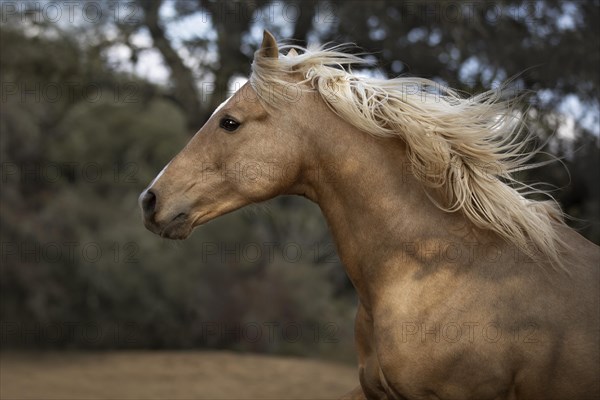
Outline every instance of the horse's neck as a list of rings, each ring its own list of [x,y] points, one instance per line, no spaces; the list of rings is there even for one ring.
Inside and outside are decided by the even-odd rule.
[[[370,297],[370,290],[385,268],[398,269],[398,259],[414,251],[414,246],[431,243],[464,223],[459,215],[446,213],[435,207],[408,167],[404,145],[398,139],[383,139],[372,137],[344,123],[325,134],[318,132],[314,135],[311,154],[318,157],[310,164],[311,172],[304,177],[301,192],[319,204],[331,228],[341,259],[363,302]],[[420,267],[406,261],[394,275],[395,279],[402,279],[402,275],[414,272],[409,269]]]

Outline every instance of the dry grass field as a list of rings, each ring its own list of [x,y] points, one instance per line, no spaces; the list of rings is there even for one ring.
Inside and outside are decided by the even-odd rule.
[[[358,385],[357,371],[353,366],[292,357],[275,357],[227,352],[197,352],[153,351],[139,352],[129,351],[125,352],[79,353],[5,353],[0,356],[0,399],[5,400],[13,399],[76,400],[95,399],[324,399],[336,398]]]

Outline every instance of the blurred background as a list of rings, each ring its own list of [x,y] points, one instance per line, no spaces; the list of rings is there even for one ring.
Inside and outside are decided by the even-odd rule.
[[[599,34],[600,1],[286,1],[155,0],[151,1],[1,1],[1,5],[0,50],[1,105],[0,286],[1,397],[9,398],[332,398],[358,385],[352,334],[356,300],[318,207],[302,198],[283,197],[227,215],[202,227],[184,242],[169,242],[145,230],[137,206],[137,195],[203,124],[218,105],[245,82],[264,27],[292,44],[353,42],[378,62],[369,74],[385,77],[415,74],[474,95],[518,74],[513,85],[526,92],[527,120],[549,152],[563,161],[521,173],[526,182],[544,181],[572,220],[568,222],[595,243],[600,243]]]

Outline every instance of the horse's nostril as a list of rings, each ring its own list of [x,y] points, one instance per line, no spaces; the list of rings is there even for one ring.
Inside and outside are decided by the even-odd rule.
[[[151,217],[155,212],[155,210],[157,198],[155,194],[152,190],[147,190],[142,199],[142,208],[145,217]]]

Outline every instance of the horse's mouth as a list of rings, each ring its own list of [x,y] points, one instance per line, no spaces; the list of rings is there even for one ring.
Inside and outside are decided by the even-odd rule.
[[[180,213],[175,217],[165,226],[158,232],[159,236],[169,239],[178,240],[182,240],[187,238],[190,234],[192,230],[192,224],[189,223],[189,218],[188,214],[184,213]]]
[[[186,213],[180,213],[158,232],[159,236],[169,239],[178,240],[186,239],[191,233],[195,227],[204,223],[212,219],[208,212],[204,212],[192,217]]]

